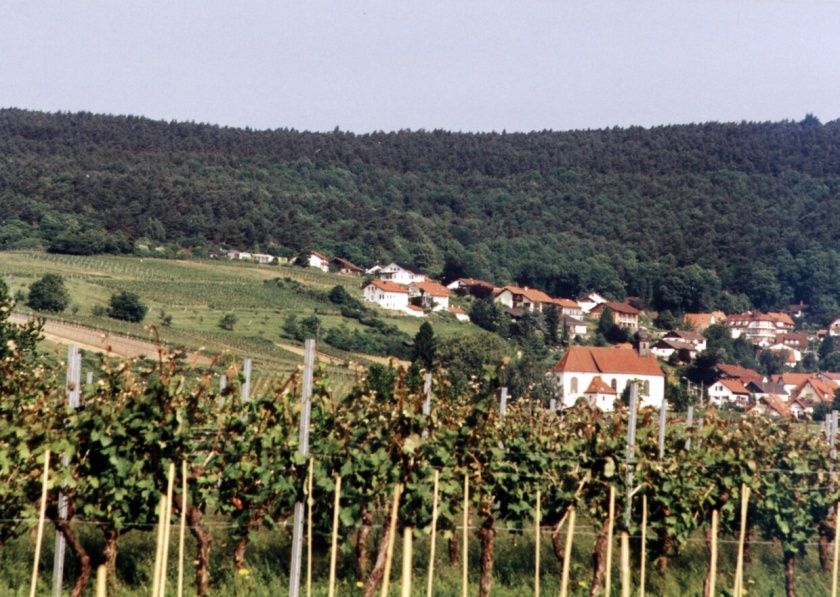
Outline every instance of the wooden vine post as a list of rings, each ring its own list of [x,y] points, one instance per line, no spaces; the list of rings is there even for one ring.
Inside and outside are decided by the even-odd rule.
[[[712,512],[712,517],[710,533],[711,537],[710,545],[709,584],[709,589],[707,597],[714,597],[715,591],[717,569],[718,541],[719,510],[715,509]]]
[[[464,475],[464,494],[462,530],[462,597],[468,597],[468,534],[469,512],[469,487],[468,476]]]
[[[535,530],[535,568],[534,591],[535,597],[539,597],[540,593],[540,563],[541,517],[541,496],[540,489],[537,487],[536,492]]]
[[[307,495],[307,568],[306,593],[307,597],[311,597],[312,593],[312,573],[313,563],[312,559],[313,529],[313,519],[312,510],[314,505],[313,490],[313,476],[314,462],[310,457],[309,465],[306,496]]]
[[[381,592],[381,597],[387,597],[389,588],[391,570],[393,559],[393,554],[395,543],[398,514],[402,485],[398,483],[394,488],[394,494],[390,514],[389,525],[387,531],[388,535],[385,561]]]
[[[401,594],[402,597],[411,597],[412,575],[413,553],[413,529],[410,527],[405,527],[403,533],[402,571]]]
[[[575,518],[576,514],[575,507],[571,506],[568,512],[567,529],[565,545],[565,556],[563,560],[560,593],[560,597],[568,597],[569,580],[575,524]]]
[[[648,510],[648,505],[647,494],[642,494],[642,518],[640,554],[640,568],[639,591],[640,597],[644,597],[646,589],[646,550],[647,532]]]
[[[607,533],[606,558],[605,570],[604,595],[611,595],[612,567],[612,561],[614,537],[615,500],[615,490],[613,485],[609,486],[609,501],[608,510]]]
[[[174,491],[175,463],[170,463],[167,476],[167,487],[165,511],[165,515],[163,525],[163,545],[161,555],[159,593],[159,597],[164,597],[166,592],[167,569],[171,527],[172,504]]]
[[[337,475],[335,479],[334,506],[333,512],[332,531],[330,555],[329,582],[328,593],[329,597],[334,597],[336,588],[336,571],[337,559],[338,537],[338,528],[340,520],[339,516],[340,512],[341,476]]]
[[[741,510],[739,535],[736,564],[735,581],[733,591],[733,595],[740,596],[742,593],[743,585],[744,550],[747,522],[748,507],[750,494],[750,488],[744,483],[741,484]]]
[[[630,389],[626,457],[626,492],[624,508],[623,527],[621,534],[622,589],[622,594],[629,595],[631,588],[631,576],[629,566],[630,559],[629,546],[629,531],[632,520],[632,500],[634,480],[635,451],[638,399],[638,386],[637,382],[631,382]]]
[[[187,461],[182,461],[181,474],[182,481],[181,492],[181,504],[180,513],[179,536],[178,563],[177,591],[177,597],[182,597],[184,584],[184,565],[185,543],[186,514],[187,506],[188,476]]]
[[[429,561],[429,567],[427,583],[427,597],[433,597],[433,588],[434,570],[436,550],[436,533],[438,513],[439,503],[439,472],[436,468],[434,472],[433,501],[431,528],[430,550]]]
[[[835,507],[835,536],[833,554],[833,561],[832,582],[831,597],[837,597],[838,585],[838,566],[840,563],[840,542],[838,532],[838,518],[840,518],[840,502],[838,502]]]
[[[50,451],[48,448],[44,454],[44,469],[42,481],[42,489],[39,510],[39,516],[36,535],[36,541],[31,582],[30,597],[35,597],[37,589],[38,572],[42,542],[47,500],[49,475]]]
[[[106,597],[107,593],[107,567],[103,564],[97,568],[96,579],[96,597]]]

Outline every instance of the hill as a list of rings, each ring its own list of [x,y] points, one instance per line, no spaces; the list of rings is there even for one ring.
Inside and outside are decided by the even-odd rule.
[[[47,245],[59,252],[131,252],[138,238],[203,254],[222,244],[287,253],[313,248],[363,263],[394,259],[446,277],[464,275],[539,287],[561,297],[596,289],[618,298],[631,294],[657,309],[681,310],[771,308],[802,300],[810,305],[813,319],[823,322],[840,310],[840,228],[832,223],[840,205],[840,121],[822,124],[810,115],[801,122],[708,124],[585,131],[477,134],[428,131],[357,134],[344,132],[312,133],[289,130],[262,131],[89,114],[50,114],[9,109],[0,113],[0,249]]]

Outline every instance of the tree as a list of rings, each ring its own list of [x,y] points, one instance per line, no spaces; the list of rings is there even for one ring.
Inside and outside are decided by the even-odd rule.
[[[829,354],[824,358],[820,362],[820,369],[824,371],[840,371],[840,351],[834,351]]]
[[[148,308],[140,299],[139,295],[126,291],[122,291],[111,296],[109,303],[108,316],[112,318],[132,322],[140,322],[145,318]]]
[[[436,352],[436,341],[432,327],[428,322],[424,322],[415,336],[414,341],[413,356],[412,360],[417,361],[427,370],[431,370],[434,364]]]
[[[554,346],[560,343],[561,335],[567,336],[567,332],[565,329],[561,330],[561,315],[560,308],[555,305],[551,305],[547,310],[544,320],[546,328],[546,341]]]
[[[628,339],[627,331],[615,324],[612,311],[609,307],[605,307],[598,322],[597,333],[609,342],[615,344],[626,342]]]
[[[27,306],[38,311],[46,311],[58,313],[64,311],[70,301],[70,296],[64,285],[64,280],[60,275],[49,273],[30,285],[27,302]]]
[[[471,322],[480,327],[488,331],[498,333],[503,333],[504,324],[503,313],[492,299],[478,299],[472,305],[469,312]]]
[[[237,322],[237,318],[235,314],[231,313],[227,313],[221,317],[218,323],[218,327],[224,330],[231,331],[233,330],[235,325]]]

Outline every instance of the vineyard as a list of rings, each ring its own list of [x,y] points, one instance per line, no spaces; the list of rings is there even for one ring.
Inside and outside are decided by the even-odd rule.
[[[372,366],[345,396],[334,392],[323,369],[315,370],[312,382],[299,371],[272,385],[244,390],[245,374],[236,367],[211,367],[199,375],[183,369],[177,354],[160,353],[158,360],[135,363],[101,360],[91,384],[66,383],[63,368],[52,368],[37,356],[38,326],[9,324],[10,301],[0,307],[0,545],[17,545],[42,518],[66,541],[71,574],[66,586],[75,597],[88,590],[94,568],[103,565],[114,586],[148,588],[152,570],[135,571],[129,578],[118,564],[123,549],[136,549],[132,536],[180,519],[191,536],[188,553],[172,559],[193,563],[191,590],[198,596],[212,593],[221,567],[233,569],[246,588],[256,557],[251,543],[291,524],[298,504],[306,504],[305,571],[316,561],[316,592],[333,594],[335,583],[369,597],[414,579],[414,594],[493,593],[499,556],[528,550],[531,579],[518,594],[560,589],[560,595],[607,594],[639,590],[663,594],[661,582],[687,551],[698,557],[697,540],[708,546],[702,560],[706,578],[684,589],[690,594],[732,594],[732,586],[746,586],[753,553],[769,544],[779,547],[777,567],[784,571],[784,593],[795,596],[797,583],[825,592],[837,569],[834,506],[840,497],[834,471],[833,434],[799,424],[756,417],[726,418],[709,409],[688,421],[673,415],[662,425],[658,412],[624,407],[608,414],[583,406],[554,412],[522,395],[506,399],[500,380],[504,362],[465,384],[452,382],[445,372]],[[808,553],[817,553],[821,570],[803,580],[796,567]],[[289,572],[289,549],[270,564],[280,575]],[[428,551],[448,554],[449,561],[435,574]],[[737,545],[737,564],[723,557],[719,544]],[[540,558],[541,546],[520,541],[541,538],[552,556]],[[397,550],[404,564],[402,581],[395,581]],[[70,408],[67,397],[78,390],[79,408]],[[300,418],[310,416],[304,447]],[[38,587],[46,593],[49,580],[42,569]],[[225,545],[226,554],[214,553],[214,544]],[[394,548],[398,536],[403,538],[403,550]],[[584,549],[592,565],[581,565]],[[212,532],[221,525],[224,541]],[[415,539],[417,558],[409,556]]]

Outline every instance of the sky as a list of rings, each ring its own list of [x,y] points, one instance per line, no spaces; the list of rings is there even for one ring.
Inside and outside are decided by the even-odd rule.
[[[0,0],[0,107],[135,115],[262,129],[351,130],[446,129],[460,131],[499,131],[560,130],[716,121],[799,120],[810,112],[825,122],[840,118],[840,2],[799,0],[633,1],[369,0],[245,0],[96,1],[92,0]]]

